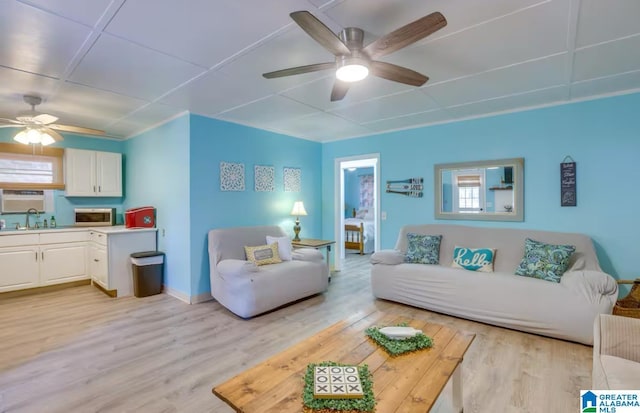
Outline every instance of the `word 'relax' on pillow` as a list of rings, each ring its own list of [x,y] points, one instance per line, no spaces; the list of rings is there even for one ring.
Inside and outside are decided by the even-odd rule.
[[[268,245],[254,246],[249,247],[248,245],[244,247],[247,258],[247,260],[252,262],[259,266],[261,265],[281,263],[282,261],[279,255],[278,250],[278,242],[273,243]]]
[[[548,244],[527,238],[525,241],[525,254],[518,268],[516,269],[515,274],[518,275],[542,279],[548,281],[559,283],[561,277],[568,268],[570,259],[575,250],[575,246],[569,245],[558,245]]]
[[[271,244],[275,242],[278,244],[278,252],[281,260],[286,261],[292,261],[292,250],[291,239],[286,236],[280,237],[266,236],[266,243]]]
[[[424,235],[413,233],[407,233],[408,243],[407,251],[405,255],[405,262],[410,263],[435,264],[439,264],[439,253],[442,235]]]
[[[475,249],[457,246],[454,248],[452,268],[462,268],[470,271],[487,272],[493,272],[494,270],[495,249],[489,248],[475,248]]]

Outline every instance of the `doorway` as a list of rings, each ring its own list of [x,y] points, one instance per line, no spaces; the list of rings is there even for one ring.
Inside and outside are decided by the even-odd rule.
[[[367,218],[371,219],[372,228],[368,231],[373,235],[373,251],[379,250],[380,246],[380,172],[380,155],[376,153],[335,159],[334,175],[335,179],[335,196],[334,219],[335,223],[334,232],[336,241],[335,270],[340,272],[345,258],[345,219],[353,215],[353,210],[362,212],[366,209]],[[354,201],[353,195],[346,194],[347,186],[353,174],[357,175],[358,170],[365,172],[359,176],[373,175],[372,194],[363,193],[363,199]],[[358,178],[358,181],[367,182],[368,178],[362,179]],[[367,237],[370,243],[371,234]],[[367,186],[367,190],[371,187]],[[362,204],[366,204],[366,208]]]

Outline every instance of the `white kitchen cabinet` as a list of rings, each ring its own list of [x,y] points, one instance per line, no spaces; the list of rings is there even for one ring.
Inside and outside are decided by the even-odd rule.
[[[40,285],[48,285],[79,280],[87,278],[87,243],[75,243],[40,246]]]
[[[89,238],[90,243],[89,274],[92,280],[106,290],[109,295],[120,297],[133,295],[133,274],[130,256],[134,252],[153,251],[157,249],[156,230],[120,230],[106,227],[102,229],[89,231]]]
[[[65,151],[64,165],[65,173],[65,196],[96,197],[122,197],[122,154],[118,153],[84,150],[68,148]]]
[[[39,286],[39,261],[38,259],[39,249],[36,244],[35,246],[25,246],[0,248],[0,268],[2,269],[0,279],[0,292],[31,288]]]
[[[86,262],[88,231],[64,232],[53,231],[42,234],[38,233],[28,233],[16,235],[0,236],[0,292],[25,289],[68,282],[87,279]]]

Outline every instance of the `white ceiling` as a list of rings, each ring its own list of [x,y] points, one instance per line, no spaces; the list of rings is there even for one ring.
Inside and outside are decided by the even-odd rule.
[[[104,129],[110,137],[125,139],[186,111],[316,141],[328,141],[532,107],[555,104],[613,94],[634,92],[640,90],[640,0],[287,0],[270,1],[258,0],[0,0],[0,117],[12,117],[28,108],[21,95],[38,93],[45,101],[37,110],[61,117],[59,123]],[[260,74],[293,66],[332,61],[332,55],[307,36],[287,15],[296,10],[309,10],[335,32],[351,25],[365,30],[365,44],[424,15],[438,10],[447,18],[448,26],[425,39],[382,59],[418,71],[431,78],[423,87],[417,88],[372,77],[352,86],[344,100],[331,103],[329,97],[334,75],[329,71],[268,80]]]

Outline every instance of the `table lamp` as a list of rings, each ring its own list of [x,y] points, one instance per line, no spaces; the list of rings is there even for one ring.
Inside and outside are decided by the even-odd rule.
[[[295,201],[290,215],[296,216],[295,224],[293,229],[295,234],[293,241],[300,241],[299,234],[301,229],[300,225],[299,216],[306,216],[307,214],[304,205],[302,201]]]

